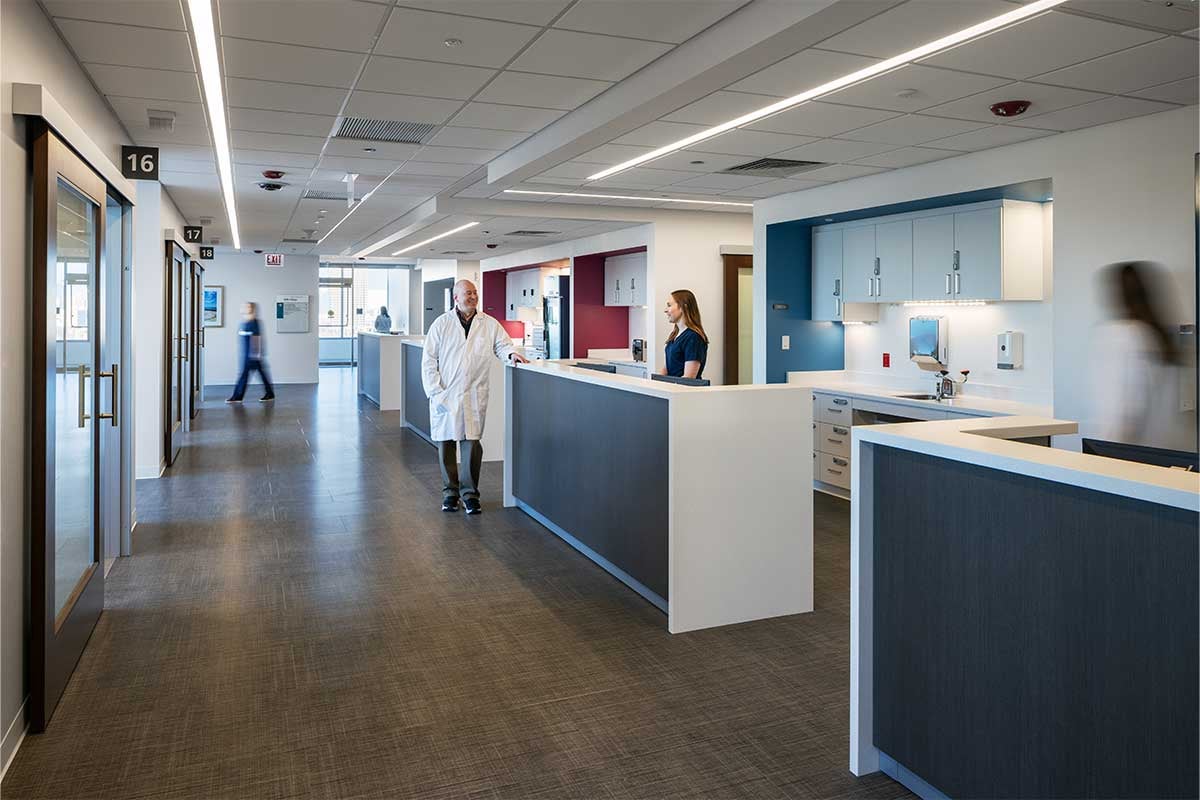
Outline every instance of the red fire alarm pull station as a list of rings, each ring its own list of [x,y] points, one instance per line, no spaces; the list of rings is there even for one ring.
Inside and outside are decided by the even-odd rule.
[[[890,368],[890,353],[882,353],[882,366],[886,368]]]

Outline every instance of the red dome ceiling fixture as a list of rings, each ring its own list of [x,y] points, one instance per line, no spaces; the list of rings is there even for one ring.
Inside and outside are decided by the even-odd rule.
[[[1027,100],[1011,100],[997,103],[990,106],[991,113],[999,117],[1011,117],[1021,115],[1031,106],[1031,102]]]
[[[285,173],[283,171],[275,170],[265,170],[260,174],[265,178],[269,180],[277,180],[283,177]]]

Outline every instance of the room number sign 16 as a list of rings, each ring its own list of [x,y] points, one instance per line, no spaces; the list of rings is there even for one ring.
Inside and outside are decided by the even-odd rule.
[[[159,180],[159,148],[155,147],[127,146],[122,146],[121,157],[121,168],[123,177],[136,180]]]

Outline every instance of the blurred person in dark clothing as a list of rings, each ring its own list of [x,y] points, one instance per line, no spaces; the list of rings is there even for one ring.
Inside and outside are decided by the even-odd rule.
[[[257,371],[264,385],[264,395],[260,398],[260,402],[269,402],[275,399],[273,387],[268,374],[264,356],[261,327],[257,314],[257,305],[253,302],[246,302],[243,308],[243,321],[238,330],[240,349],[241,371],[232,395],[225,402],[232,403],[241,403],[252,372]]]

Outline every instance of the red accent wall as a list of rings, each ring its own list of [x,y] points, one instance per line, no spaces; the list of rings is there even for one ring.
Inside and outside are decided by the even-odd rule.
[[[505,319],[506,311],[505,307],[506,299],[506,270],[482,272],[482,299],[484,312],[502,321]],[[523,323],[521,325],[523,331]]]
[[[646,248],[638,248],[633,250],[608,253],[598,253],[575,257],[572,270],[573,311],[574,317],[574,358],[586,358],[589,349],[621,349],[630,347],[628,309],[624,307],[608,307],[604,305],[604,262],[607,257],[625,252],[638,252]]]
[[[501,325],[513,340],[519,344],[524,340],[525,333],[524,329],[526,324],[522,321],[510,321],[497,318]]]

